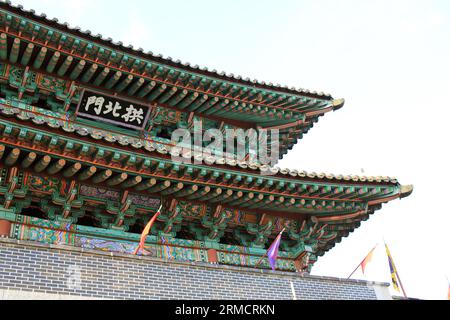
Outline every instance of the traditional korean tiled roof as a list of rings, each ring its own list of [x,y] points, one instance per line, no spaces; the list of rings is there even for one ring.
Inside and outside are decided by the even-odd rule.
[[[43,114],[24,110],[25,109],[11,107],[0,103],[0,111],[3,115],[10,116],[15,116],[21,120],[27,120],[39,125],[46,125],[50,128],[55,129],[61,129],[66,132],[71,133],[75,133],[81,137],[89,137],[95,140],[104,140],[105,142],[117,144],[121,146],[129,146],[135,149],[141,149],[150,152],[156,152],[162,155],[174,155],[181,156],[180,149],[167,142],[141,138],[133,137],[91,127],[82,124],[72,123],[66,120],[63,115],[53,112],[45,110],[40,110],[40,112],[46,112],[48,116]],[[269,174],[272,176],[277,176],[289,178],[297,178],[301,179],[308,178],[318,180],[371,183],[371,182],[393,184],[398,184],[397,179],[391,177],[379,176],[339,175],[323,173],[307,172],[302,170],[274,167],[246,161],[238,161],[230,159],[202,155],[195,159],[210,165],[225,165],[233,168],[248,169],[251,171],[258,171],[262,174]],[[185,152],[182,156],[188,159],[193,158],[193,154]]]
[[[254,87],[292,94],[298,94],[321,99],[331,100],[334,98],[328,93],[312,91],[306,89],[284,86],[278,84],[268,83],[254,79],[244,78],[239,75],[229,74],[215,70],[210,70],[206,67],[201,67],[197,65],[192,66],[190,62],[182,62],[179,60],[174,60],[170,57],[165,57],[160,54],[155,54],[150,51],[145,52],[142,48],[135,48],[131,45],[126,46],[120,41],[115,41],[109,37],[107,38],[100,34],[94,34],[89,30],[82,30],[79,26],[72,27],[66,22],[61,22],[56,18],[49,19],[45,13],[38,15],[33,9],[27,10],[21,5],[15,5],[9,0],[2,0],[0,3],[1,6],[14,11],[21,15],[34,20],[43,22],[49,25],[75,35],[86,38],[104,45],[113,47],[119,50],[151,60],[156,62],[165,64],[192,72],[232,82]]]
[[[221,127],[226,124],[233,128],[276,128],[283,131],[281,153],[286,153],[325,113],[342,108],[344,99],[333,99],[331,95],[259,82],[198,67],[118,43],[68,25],[7,2],[0,2],[0,51],[3,69],[2,86],[6,99],[0,98],[0,165],[10,168],[19,164],[35,174],[44,173],[49,176],[70,179],[77,183],[146,195],[166,197],[179,201],[191,201],[217,210],[217,206],[252,214],[252,221],[268,214],[281,219],[292,219],[302,223],[286,231],[291,239],[314,238],[318,243],[318,253],[323,254],[351,232],[386,202],[411,195],[412,186],[403,186],[394,178],[314,173],[293,169],[282,169],[261,164],[195,154],[173,145],[168,140],[148,135],[149,131],[135,132],[120,130],[113,126],[94,127],[77,118],[73,111],[74,106],[80,99],[80,88],[84,87],[112,93],[186,115],[202,117]],[[172,162],[172,155],[202,161],[198,164]],[[52,109],[41,108],[35,103],[41,94]],[[264,231],[262,226],[257,225],[249,229],[254,233]],[[63,202],[67,199],[62,197],[55,202]],[[87,49],[96,47],[93,53]]]
[[[134,99],[146,104],[153,103],[186,114],[194,113],[199,116],[229,125],[245,128],[279,129],[281,138],[280,157],[287,153],[314,125],[321,116],[341,108],[346,102],[342,99],[334,99],[331,95],[307,90],[284,87],[216,72],[152,54],[116,43],[99,35],[94,35],[89,31],[82,31],[78,28],[72,28],[66,23],[62,24],[56,19],[49,19],[44,15],[36,15],[33,10],[24,10],[22,6],[15,6],[8,2],[0,2],[0,20],[3,25],[0,49],[10,62],[20,63],[42,77],[48,74],[58,76],[67,88],[73,83],[74,91],[57,92],[56,98],[70,104],[78,103],[80,88],[85,87],[105,91]]]
[[[232,76],[210,71],[179,62],[175,62],[170,59],[165,59],[159,55],[154,55],[150,52],[145,54],[142,49],[135,50],[132,46],[125,47],[121,42],[115,43],[110,38],[106,39],[99,35],[94,35],[89,31],[81,31],[79,27],[72,28],[66,23],[59,23],[58,19],[48,19],[45,14],[38,15],[32,10],[25,10],[21,5],[13,6],[10,1],[0,2],[0,7],[4,8],[21,16],[40,22],[58,29],[96,42],[110,47],[154,61],[190,71],[200,74],[255,87],[273,90],[280,92],[285,92],[291,94],[298,94],[318,98],[325,100],[330,100],[331,106],[334,110],[339,109],[344,104],[344,100],[333,100],[330,94],[316,93],[312,93],[307,90],[282,87]],[[171,154],[179,152],[168,144],[160,143],[155,143],[138,138],[117,134],[111,134],[110,132],[81,125],[72,123],[66,124],[63,119],[58,119],[36,116],[32,113],[24,114],[20,109],[14,109],[2,108],[2,113],[6,114],[11,113],[17,113],[17,117],[27,117],[35,122],[44,123],[53,128],[60,127],[64,130],[76,133],[81,136],[86,136],[88,135],[97,140],[104,140],[111,143],[117,143],[123,146],[131,146],[137,149],[145,149],[163,154]],[[225,165],[242,169],[257,170],[271,173],[271,175],[293,178],[305,178],[334,181],[360,182],[397,183],[397,179],[386,177],[367,177],[309,173],[299,170],[273,168],[255,163],[242,162],[238,162],[234,160],[218,159],[202,159],[206,164]],[[193,157],[187,153],[186,157]],[[295,144],[295,140],[289,145]]]

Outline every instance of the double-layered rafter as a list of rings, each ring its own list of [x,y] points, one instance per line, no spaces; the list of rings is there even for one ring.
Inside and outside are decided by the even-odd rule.
[[[330,95],[311,93],[305,90],[295,90],[246,81],[224,76],[213,72],[199,71],[184,65],[162,60],[141,52],[130,50],[122,51],[123,47],[100,41],[89,41],[84,33],[74,30],[61,31],[55,23],[29,13],[26,18],[23,11],[1,3],[8,10],[0,12],[0,19],[3,25],[0,36],[0,53],[10,64],[26,66],[43,77],[47,75],[55,75],[62,81],[66,81],[66,91],[57,94],[64,102],[65,107],[77,103],[79,92],[70,89],[79,86],[96,88],[129,97],[144,102],[155,103],[166,108],[188,113],[194,112],[202,117],[236,124],[240,127],[280,128],[284,133],[281,155],[285,154],[312,126],[321,116],[330,111],[339,109],[343,104],[343,100],[333,100]],[[22,51],[22,58],[17,58]]]

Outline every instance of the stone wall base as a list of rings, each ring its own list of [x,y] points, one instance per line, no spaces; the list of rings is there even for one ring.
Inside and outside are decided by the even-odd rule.
[[[216,299],[251,300],[255,299],[272,300],[324,300],[366,300],[391,299],[387,284],[362,281],[303,275],[291,272],[279,272],[201,263],[185,263],[173,261],[166,261],[145,257],[86,250],[69,246],[51,245],[0,238],[0,299],[187,299],[191,300]]]

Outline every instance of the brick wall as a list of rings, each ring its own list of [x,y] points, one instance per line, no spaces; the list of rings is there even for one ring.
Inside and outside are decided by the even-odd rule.
[[[374,283],[370,282],[306,276],[294,273],[265,271],[234,267],[192,263],[169,262],[143,257],[105,253],[98,251],[88,251],[72,247],[49,245],[5,239],[0,239],[0,298],[31,298],[35,297],[41,299],[46,296],[50,298],[84,297],[89,298],[124,299],[292,299],[371,299],[390,298],[386,284]]]

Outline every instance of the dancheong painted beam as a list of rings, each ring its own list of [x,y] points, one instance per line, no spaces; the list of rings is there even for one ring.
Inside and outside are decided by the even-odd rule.
[[[237,160],[225,156],[220,158],[181,152],[169,137],[177,129],[192,129],[193,123],[200,122],[205,130],[278,129],[282,157],[310,130],[320,117],[343,106],[344,101],[327,94],[269,84],[198,68],[128,47],[77,29],[0,1],[0,233],[13,238],[52,243],[61,243],[92,249],[132,253],[139,239],[139,233],[161,204],[163,208],[145,248],[149,254],[163,258],[251,266],[255,266],[267,247],[281,230],[285,229],[277,269],[308,272],[317,259],[350,233],[386,202],[408,196],[413,186],[401,186],[395,178],[330,175],[276,168],[256,162]],[[112,100],[107,108],[110,118],[99,118],[88,105],[97,106],[98,101]],[[120,119],[129,120],[131,110],[143,117],[131,125]],[[199,161],[191,163],[173,161],[174,155]],[[132,109],[118,108],[119,101],[123,106],[127,101]],[[82,103],[86,106],[84,115],[77,109]]]

